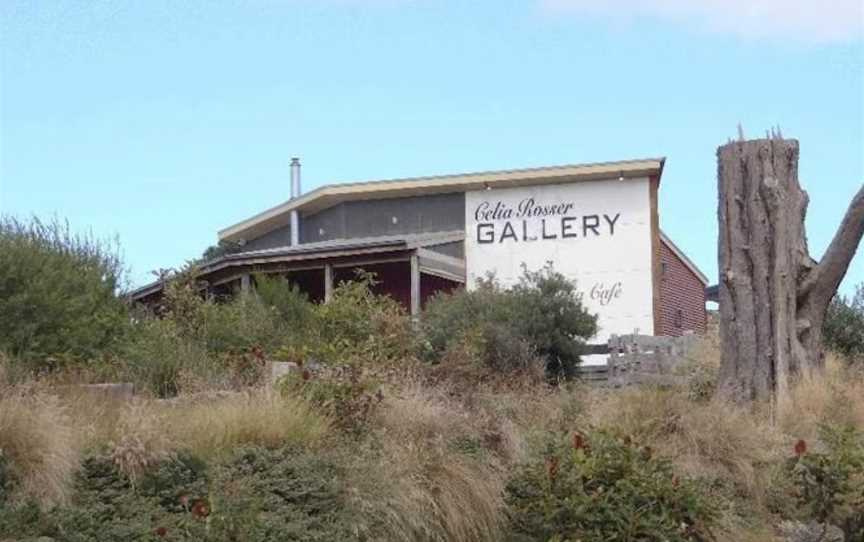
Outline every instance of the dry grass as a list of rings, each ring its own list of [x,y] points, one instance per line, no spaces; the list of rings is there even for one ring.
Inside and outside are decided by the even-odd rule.
[[[157,459],[172,451],[187,450],[197,456],[206,459],[243,445],[255,445],[271,448],[287,445],[313,446],[321,442],[331,429],[328,420],[314,411],[308,404],[298,399],[284,397],[269,389],[256,388],[241,392],[215,392],[181,396],[170,400],[139,398],[129,404],[115,398],[88,393],[67,393],[63,398],[81,432],[86,435],[89,450],[98,450],[106,447],[113,455],[118,448],[140,451],[143,464],[151,464],[145,458],[151,450]]]
[[[107,453],[120,470],[134,483],[147,469],[185,449],[205,460],[244,445],[255,445],[272,448],[284,445],[315,446],[329,433],[329,422],[304,403],[295,399],[287,399],[272,391],[260,389],[239,393],[225,393],[183,397],[170,401],[142,398],[127,402],[117,398],[67,387],[58,390],[59,396],[45,393],[42,386],[28,385],[0,390],[0,449],[22,482],[22,495],[34,498],[47,505],[66,501],[70,493],[71,482],[84,452]]]
[[[443,389],[423,387],[414,383],[385,401],[375,429],[381,447],[356,457],[356,465],[349,470],[350,482],[356,489],[353,501],[364,517],[376,518],[368,527],[374,536],[392,540],[422,540],[435,541],[458,540],[501,540],[506,523],[503,495],[505,473],[494,458],[478,458],[459,446],[483,442],[488,422],[456,401],[451,400]]]
[[[0,451],[18,485],[18,493],[21,498],[35,500],[46,505],[65,503],[70,498],[73,478],[79,465],[82,440],[67,412],[56,397],[32,386],[3,388],[0,398]]]
[[[505,540],[507,521],[503,499],[505,483],[514,466],[525,460],[542,435],[591,427],[629,436],[671,459],[678,471],[722,488],[732,504],[722,513],[720,540],[771,540],[772,519],[764,507],[771,469],[791,453],[791,445],[799,438],[816,439],[820,423],[846,423],[864,430],[864,378],[829,358],[826,374],[800,381],[791,389],[793,407],[778,413],[774,422],[760,409],[747,409],[705,396],[718,361],[716,346],[707,342],[694,357],[695,370],[685,373],[699,384],[696,395],[692,383],[672,388],[645,387],[609,390],[580,386],[557,390],[541,385],[503,386],[479,383],[469,390],[446,381],[399,380],[387,393],[369,428],[372,438],[356,440],[342,436],[306,403],[265,389],[185,395],[173,400],[140,399],[127,404],[117,399],[72,393],[58,399],[37,386],[4,387],[0,362],[0,446],[22,482],[21,492],[47,504],[68,500],[71,478],[79,463],[82,447],[109,451],[116,464],[134,480],[148,467],[182,449],[209,460],[240,446],[251,445],[273,448],[291,444],[333,454],[346,478],[351,504],[359,510],[363,524],[356,527],[374,540]]]
[[[740,407],[718,400],[696,402],[689,400],[686,389],[633,388],[601,393],[591,402],[590,415],[591,424],[633,437],[672,459],[681,470],[691,476],[727,480],[741,491],[757,499],[763,482],[757,472],[760,465],[778,458],[787,439],[766,419]]]
[[[669,388],[646,387],[608,390],[580,386],[554,391],[539,387],[490,393],[481,389],[470,395],[455,394],[446,387],[432,387],[411,383],[387,398],[378,421],[382,454],[379,464],[367,465],[354,471],[358,506],[383,521],[390,539],[447,540],[498,540],[506,524],[501,494],[509,469],[524,459],[538,435],[591,427],[628,435],[672,460],[679,472],[723,489],[727,500],[718,529],[719,540],[772,540],[771,516],[764,508],[773,467],[787,457],[798,434],[787,426],[794,419],[798,429],[814,435],[820,421],[850,421],[862,428],[860,414],[864,399],[860,382],[832,363],[824,381],[800,383],[793,392],[800,398],[795,412],[789,412],[785,422],[775,423],[758,408],[752,410],[715,399],[695,399],[691,385]],[[474,459],[453,449],[453,441],[466,438],[480,442],[488,455]],[[694,376],[702,380],[720,357],[704,345]]]
[[[186,448],[199,457],[208,458],[242,445],[255,445],[271,448],[287,445],[311,446],[320,443],[327,434],[330,426],[328,420],[315,412],[308,404],[297,398],[287,398],[270,389],[256,389],[245,392],[229,393],[215,397],[188,401],[181,400],[164,409],[166,420],[166,429],[178,447]]]
[[[778,426],[787,434],[794,438],[815,439],[818,433],[818,426],[823,423],[831,423],[849,425],[864,430],[864,374],[850,369],[837,357],[829,354],[827,359],[825,372],[802,379],[791,390],[791,401],[786,409],[778,413]]]
[[[153,410],[147,402],[139,400],[130,403],[123,409],[116,426],[117,440],[108,443],[112,460],[119,470],[128,476],[133,485],[146,470],[161,462],[173,457],[173,444],[165,433],[165,418]]]

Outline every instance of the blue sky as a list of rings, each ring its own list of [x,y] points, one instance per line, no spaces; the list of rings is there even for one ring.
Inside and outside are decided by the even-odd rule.
[[[4,0],[0,5],[0,211],[20,215],[58,216],[102,236],[118,235],[135,285],[150,281],[153,268],[178,266],[216,241],[216,231],[288,198],[290,156],[302,157],[304,190],[335,182],[663,156],[668,157],[661,188],[661,226],[713,280],[716,276],[716,147],[735,134],[738,122],[753,137],[778,124],[786,136],[801,140],[800,177],[811,198],[808,228],[812,254],[820,256],[864,175],[864,10],[859,0],[834,0],[831,11],[810,0],[536,0],[484,2],[381,0],[302,0],[37,2]],[[864,250],[859,250],[842,290],[864,279]]]

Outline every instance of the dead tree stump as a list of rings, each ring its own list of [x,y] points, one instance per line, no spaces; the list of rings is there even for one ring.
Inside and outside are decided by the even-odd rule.
[[[765,139],[732,142],[718,148],[719,286],[721,357],[718,393],[739,402],[758,400],[785,401],[790,381],[798,376],[823,367],[822,326],[828,305],[835,294],[864,233],[864,186],[855,196],[831,244],[819,263],[811,258],[808,251],[804,222],[809,199],[798,180],[799,142],[783,139],[778,134]]]

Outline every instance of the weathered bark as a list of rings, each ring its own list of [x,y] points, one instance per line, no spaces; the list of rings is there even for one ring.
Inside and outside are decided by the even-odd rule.
[[[798,142],[777,136],[766,139],[732,142],[718,149],[719,282],[721,359],[718,393],[740,402],[762,400],[785,401],[790,382],[801,375],[822,368],[824,360],[821,329],[828,305],[843,277],[864,233],[864,186],[855,196],[831,244],[819,263],[809,256],[804,223],[809,198],[798,182]]]

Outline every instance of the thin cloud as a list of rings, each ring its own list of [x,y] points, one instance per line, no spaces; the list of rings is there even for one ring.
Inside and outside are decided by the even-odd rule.
[[[864,1],[859,0],[539,0],[547,12],[604,17],[617,22],[635,22],[639,19],[646,18],[665,20],[683,24],[694,29],[736,34],[744,37],[792,40],[801,42],[832,43],[860,40],[864,34]]]

